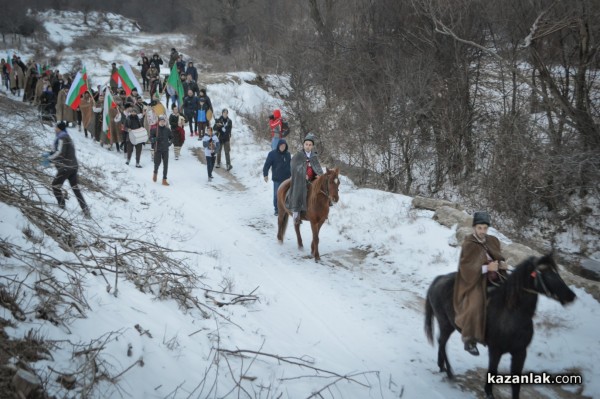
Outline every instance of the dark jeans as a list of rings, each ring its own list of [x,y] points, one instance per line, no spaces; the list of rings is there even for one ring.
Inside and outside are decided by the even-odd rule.
[[[204,136],[206,129],[206,128],[208,125],[208,123],[206,122],[197,121],[197,127],[199,134],[200,139]]]
[[[168,149],[163,151],[155,151],[154,158],[154,174],[158,174],[157,173],[162,160],[163,163],[163,179],[167,180],[168,164],[169,153]]]
[[[87,210],[87,205],[78,186],[78,180],[77,169],[60,169],[57,174],[52,183],[52,189],[60,207],[64,208],[65,204],[65,200],[62,193],[62,186],[66,179],[68,180],[77,199],[82,210]]]
[[[215,157],[213,156],[208,156],[206,157],[207,167],[208,177],[211,178],[215,163]]]
[[[143,143],[136,144],[135,146],[128,140],[127,143],[127,161],[129,162],[131,159],[133,151],[134,146],[136,151],[136,164],[139,164],[140,162],[141,155]]]
[[[189,124],[190,131],[191,135],[198,130],[197,121],[195,116],[195,112],[193,112],[185,111],[184,114]]]
[[[226,165],[231,165],[230,158],[230,144],[229,140],[224,142],[223,143],[222,141],[218,151],[216,163],[219,165],[221,164],[221,153],[223,149],[225,153]]]
[[[277,213],[278,209],[277,200],[277,195],[278,189],[281,183],[282,182],[274,181],[273,182],[273,199],[274,209]]]

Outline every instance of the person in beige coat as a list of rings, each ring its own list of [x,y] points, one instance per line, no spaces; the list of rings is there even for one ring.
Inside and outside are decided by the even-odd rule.
[[[15,95],[19,97],[21,96],[21,90],[24,89],[25,79],[23,71],[20,66],[15,64],[11,70],[9,75],[10,85],[11,92]]]
[[[67,95],[70,88],[66,86],[60,90],[57,97],[56,109],[56,113],[57,121],[64,121],[67,125],[71,122],[73,127],[75,126],[77,119],[76,115],[76,111],[66,104]]]
[[[505,273],[507,266],[501,253],[500,241],[495,237],[487,234],[490,223],[490,215],[486,212],[475,212],[473,220],[473,234],[465,238],[461,250],[458,272],[455,281],[453,301],[455,312],[455,323],[461,330],[465,350],[474,355],[479,355],[476,343],[485,343],[485,330],[487,289],[488,283],[500,279],[498,272]]]
[[[90,134],[93,138],[93,113],[92,108],[94,105],[94,101],[88,90],[83,95],[80,102],[79,108],[81,112],[82,118],[82,123],[86,139],[88,136],[88,131],[90,131]]]

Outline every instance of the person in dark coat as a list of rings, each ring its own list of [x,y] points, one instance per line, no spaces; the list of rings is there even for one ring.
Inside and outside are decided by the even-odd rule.
[[[183,109],[185,118],[189,124],[190,133],[190,137],[198,134],[197,115],[196,115],[198,108],[198,99],[195,95],[191,88],[186,92],[187,94],[183,100]]]
[[[308,185],[319,176],[324,173],[319,162],[317,154],[314,150],[314,146],[316,138],[313,133],[309,133],[305,138],[303,144],[303,149],[294,155],[291,161],[291,185],[289,199],[290,203],[288,207],[293,213],[294,223],[300,224],[300,212],[307,212],[307,199]]]
[[[124,125],[125,129],[128,133],[127,138],[127,159],[126,164],[129,165],[133,153],[133,149],[135,146],[136,154],[136,167],[141,168],[140,162],[143,143],[139,143],[135,145],[132,144],[129,135],[130,131],[143,127],[143,125],[140,117],[135,106],[129,106],[129,114],[124,121]]]
[[[291,155],[288,150],[288,146],[285,139],[281,139],[278,143],[278,148],[269,152],[263,167],[264,182],[268,182],[268,177],[269,169],[272,170],[271,178],[273,182],[273,197],[274,215],[278,216],[277,194],[280,184],[291,176]]]
[[[163,61],[161,57],[160,57],[158,53],[154,53],[152,58],[150,61],[150,65],[155,67],[157,71],[157,74],[160,74],[160,65],[163,65]]]
[[[150,67],[150,63],[149,59],[145,56],[142,56],[141,60],[139,61],[137,65],[141,67],[141,75],[143,82],[143,90],[148,90],[150,89],[149,80],[147,76],[147,73]]]
[[[232,168],[230,157],[230,142],[232,134],[232,122],[230,118],[228,118],[228,110],[223,108],[221,117],[217,119],[213,128],[214,132],[218,135],[220,143],[219,151],[218,149],[217,153],[216,164],[216,168],[221,168],[221,153],[224,148],[226,163],[226,167],[227,171],[231,170]]]
[[[156,182],[159,167],[162,160],[163,164],[163,176],[162,185],[169,186],[167,179],[168,166],[169,148],[173,142],[173,134],[171,130],[167,125],[167,119],[166,115],[160,115],[159,118],[157,127],[150,130],[150,140],[155,149],[154,158],[154,164],[153,181]]]
[[[193,90],[194,94],[199,95],[200,91],[198,86],[196,82],[193,80],[193,76],[191,74],[187,74],[184,81],[182,81],[182,85],[184,90],[184,93],[188,93],[189,90]]]
[[[197,82],[198,78],[198,73],[196,67],[194,67],[193,62],[189,61],[187,67],[185,71],[186,76],[189,75],[191,75],[193,81]]]
[[[62,192],[62,186],[66,179],[68,180],[83,212],[86,217],[90,217],[89,209],[78,186],[78,164],[75,152],[74,144],[72,139],[66,131],[66,124],[61,121],[56,125],[55,130],[56,135],[54,143],[54,149],[52,153],[47,154],[48,160],[54,164],[57,170],[57,174],[52,183],[52,187],[53,193],[57,200],[60,208],[65,209],[65,198]]]
[[[455,281],[454,289],[453,304],[455,311],[455,323],[461,330],[465,350],[475,356],[479,354],[476,343],[485,343],[486,298],[488,281],[492,282],[499,279],[498,273],[505,274],[507,266],[501,253],[500,241],[495,237],[487,234],[490,223],[490,215],[486,212],[475,212],[473,219],[473,234],[464,238],[462,246],[458,270]]]

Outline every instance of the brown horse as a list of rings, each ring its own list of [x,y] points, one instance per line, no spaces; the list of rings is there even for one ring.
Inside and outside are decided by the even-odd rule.
[[[339,179],[339,168],[327,170],[326,173],[318,177],[309,185],[307,195],[307,213],[302,212],[300,216],[302,220],[306,220],[310,222],[313,236],[311,246],[311,253],[314,257],[316,261],[320,260],[318,248],[320,228],[328,218],[330,204],[337,203],[339,199],[338,191],[340,182]],[[291,186],[291,179],[286,179],[280,186],[277,193],[278,213],[278,231],[277,238],[281,243],[283,241],[289,218],[292,213],[286,206],[285,201],[287,193]],[[303,247],[299,224],[295,224],[295,229],[299,248]]]

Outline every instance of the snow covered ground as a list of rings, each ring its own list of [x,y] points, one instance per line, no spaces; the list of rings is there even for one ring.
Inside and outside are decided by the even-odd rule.
[[[270,147],[266,139],[258,142],[240,114],[283,105],[265,91],[244,81],[253,79],[252,73],[235,73],[242,81],[232,80],[206,87],[216,111],[227,107],[233,121],[232,172],[218,169],[213,182],[208,182],[206,168],[193,153],[201,143],[187,134],[180,161],[169,155],[169,188],[151,181],[152,169],[149,150],[143,150],[141,169],[126,165],[122,154],[105,150],[71,128],[80,163],[98,172],[97,182],[127,200],[110,202],[99,193],[83,192],[92,210],[93,221],[82,220],[78,205],[71,195],[65,214],[107,235],[155,240],[167,248],[197,252],[184,256],[203,279],[195,294],[202,299],[206,289],[258,295],[259,301],[218,308],[219,313],[206,318],[197,310],[182,311],[173,300],[156,300],[152,294],[140,292],[131,282],[119,279],[117,297],[107,291],[103,277],[86,273],[83,279],[90,310],[84,318],[75,318],[67,329],[32,317],[7,333],[19,338],[31,329],[54,341],[86,344],[98,339],[102,346],[101,359],[113,377],[140,359],[144,359],[117,379],[117,385],[102,382],[94,397],[171,398],[238,397],[305,398],[347,375],[356,382],[340,381],[319,393],[327,398],[474,397],[480,394],[484,382],[481,376],[460,378],[487,367],[487,356],[472,357],[463,350],[457,333],[451,338],[447,350],[459,382],[450,382],[436,369],[437,348],[428,345],[423,330],[423,297],[434,276],[456,270],[459,249],[450,246],[455,232],[432,221],[432,212],[411,209],[411,198],[357,187],[343,177],[339,202],[331,211],[330,218],[321,231],[321,264],[310,259],[308,249],[298,250],[291,225],[282,245],[276,241],[277,220],[272,214],[272,184],[262,181],[262,165]],[[597,301],[581,290],[574,289],[579,299],[566,308],[544,297],[539,300],[534,337],[524,370],[557,373],[575,370],[584,376],[583,396],[600,397],[600,373],[594,360],[600,351],[597,329],[600,311]],[[29,224],[18,210],[1,204],[0,238],[45,252],[64,261],[74,256],[59,249],[48,236],[38,245],[25,239],[22,230]],[[37,362],[34,367],[49,378],[50,393],[68,397],[46,365],[65,373],[79,366],[70,346],[60,344],[52,360]],[[227,356],[216,349],[256,351],[281,356],[323,370],[319,373],[267,356],[248,353],[246,358]],[[31,130],[48,146],[53,142],[53,129],[35,126]],[[107,75],[108,64],[85,64],[92,76]],[[12,263],[5,273],[25,278],[26,268]],[[563,397],[547,387],[539,387],[542,397]],[[311,236],[307,222],[301,228],[307,248]],[[47,192],[48,208],[61,212]],[[501,364],[501,372],[508,372],[509,359],[506,355]],[[291,137],[292,151],[298,150],[299,136]],[[135,52],[133,48],[116,48],[114,54]],[[0,316],[11,320],[11,313],[0,306]],[[10,115],[0,115],[0,125],[9,124]],[[564,387],[568,392],[577,392],[578,386]],[[150,334],[139,334],[136,324]],[[135,41],[143,42],[143,33]]]

